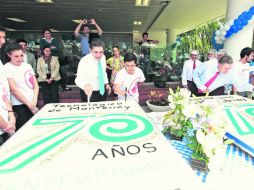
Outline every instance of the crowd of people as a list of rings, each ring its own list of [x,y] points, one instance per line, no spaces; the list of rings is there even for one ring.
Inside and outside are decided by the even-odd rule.
[[[254,89],[253,83],[252,83],[254,67],[250,64],[254,58],[254,50],[248,47],[241,49],[239,57],[239,61],[233,64],[233,60],[227,51],[228,50],[223,49],[218,52],[213,49],[208,52],[207,57],[208,60],[202,63],[198,59],[198,51],[194,50],[190,53],[190,59],[185,61],[184,63],[182,75],[182,86],[189,89],[193,95],[198,96],[210,95],[211,96],[216,95],[233,94],[237,94],[244,97],[252,98],[252,94]]]
[[[60,102],[59,93],[59,89],[61,78],[61,66],[59,62],[59,45],[56,39],[52,37],[50,29],[43,29],[43,38],[40,39],[40,55],[36,60],[34,54],[27,51],[27,42],[23,39],[19,39],[15,41],[5,41],[6,36],[6,32],[4,28],[0,27],[0,105],[0,145],[4,143],[8,138],[25,124],[38,110],[37,105],[39,90],[40,89],[42,93],[44,104]],[[151,45],[159,43],[159,41],[148,39],[148,33],[143,33],[141,41],[135,40],[141,47],[141,53],[143,57],[144,68],[140,69],[137,65],[137,56],[133,53],[127,53],[122,56],[118,46],[112,46],[113,56],[106,60],[104,53],[105,45],[101,38],[103,31],[94,19],[83,19],[75,29],[74,34],[81,44],[82,56],[79,62],[76,76],[75,83],[80,89],[81,102],[89,102],[106,101],[107,94],[113,93],[120,99],[131,99],[137,102],[139,101],[139,86],[143,84],[149,71],[150,51]],[[232,85],[233,92],[246,97],[251,97],[253,89],[253,77],[252,68],[248,63],[253,60],[254,52],[251,48],[245,48],[241,51],[239,62],[234,64],[232,59],[224,49],[218,53],[214,50],[210,50],[207,55],[208,60],[202,63],[198,59],[198,51],[194,50],[190,53],[190,59],[184,62],[182,76],[182,86],[189,89],[193,95],[197,96],[212,95],[222,95],[225,91],[225,86]],[[96,27],[96,33],[91,32],[91,26]],[[83,27],[83,34],[79,33]]]

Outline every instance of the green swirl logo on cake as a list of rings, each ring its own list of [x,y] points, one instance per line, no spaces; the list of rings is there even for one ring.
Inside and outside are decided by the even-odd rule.
[[[103,141],[112,142],[123,142],[133,140],[144,137],[151,133],[153,130],[153,125],[148,120],[143,117],[132,114],[112,114],[108,115],[96,118],[96,120],[89,128],[89,133],[95,138]]]

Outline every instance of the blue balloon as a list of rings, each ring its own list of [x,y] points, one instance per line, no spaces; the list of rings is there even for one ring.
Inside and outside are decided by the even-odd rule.
[[[236,26],[240,24],[240,21],[237,19],[234,20],[234,25],[231,25],[234,26],[235,25]]]
[[[247,19],[245,20],[250,20],[251,19],[253,15],[252,15],[248,12],[245,17]],[[243,21],[245,21],[244,19]]]
[[[237,27],[238,32],[240,30],[242,30],[243,26],[244,25],[239,24]]]
[[[231,28],[231,32],[233,33],[237,33],[238,30],[236,25],[232,25]]]
[[[232,31],[230,30],[228,30],[225,36],[227,38],[228,38],[232,35]]]
[[[238,20],[242,21],[245,20],[245,16],[246,15],[242,14],[238,17]]]
[[[246,26],[248,24],[248,20],[243,20],[242,22],[242,26]]]
[[[254,6],[253,6],[249,9],[249,13],[252,15],[254,15]]]

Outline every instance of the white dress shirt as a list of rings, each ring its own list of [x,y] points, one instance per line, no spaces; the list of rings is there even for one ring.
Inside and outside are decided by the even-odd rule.
[[[99,84],[98,67],[98,63],[99,61],[101,65],[102,63],[102,67],[104,74],[104,83],[107,84],[108,82],[108,80],[106,70],[106,59],[104,55],[102,56],[100,60],[96,60],[90,52],[89,54],[85,56],[80,60],[77,71],[77,76],[75,80],[76,85],[83,90],[85,85],[89,84],[92,86],[92,90],[95,91],[99,91]]]
[[[192,81],[193,77],[193,67],[194,61],[191,59],[187,60],[184,63],[182,74],[182,85],[185,86],[187,85],[187,80],[190,81]],[[200,66],[202,62],[198,61],[200,60],[195,60],[196,67],[195,69],[199,67]]]
[[[198,89],[205,91],[207,88],[204,84],[208,82],[218,71],[218,64],[202,64],[201,66],[194,70],[193,75],[193,79]],[[226,74],[220,73],[219,74],[217,77],[208,88],[209,92],[211,92],[214,90],[227,84],[234,84],[236,83],[234,73],[232,70],[229,70]]]
[[[253,72],[253,68],[250,67],[248,62],[244,64],[240,62],[238,62],[234,64],[233,72],[234,70],[236,77],[237,80],[236,87],[237,92],[244,92],[248,91],[250,92],[252,91],[254,87],[249,83],[250,73],[252,70]]]

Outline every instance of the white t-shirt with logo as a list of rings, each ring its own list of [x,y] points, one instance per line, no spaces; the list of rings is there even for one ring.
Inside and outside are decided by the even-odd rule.
[[[1,116],[4,120],[5,121],[7,122],[8,120],[8,112],[7,107],[5,102],[7,101],[4,99],[8,99],[7,95],[8,97],[7,89],[6,89],[4,84],[2,82],[0,78],[0,114]],[[0,129],[0,135],[4,133],[4,131]]]
[[[138,85],[139,82],[144,82],[145,80],[144,74],[143,73],[141,69],[137,67],[135,67],[135,71],[134,74],[128,74],[125,68],[121,69],[117,74],[115,79],[115,83],[113,84],[120,84],[121,91],[127,89],[127,99],[132,99],[136,101],[137,102],[139,102],[139,98]],[[120,100],[126,98],[123,96],[118,95],[118,99]]]
[[[16,66],[12,64],[9,62],[4,65],[4,71],[6,74],[7,79],[10,78],[11,78],[15,81],[16,85],[16,86],[25,97],[30,101],[32,101],[34,94],[34,83],[33,76],[35,75],[33,70],[30,64],[27,64],[23,62],[20,66]],[[21,102],[11,93],[11,101],[13,105],[19,105],[24,104]]]

